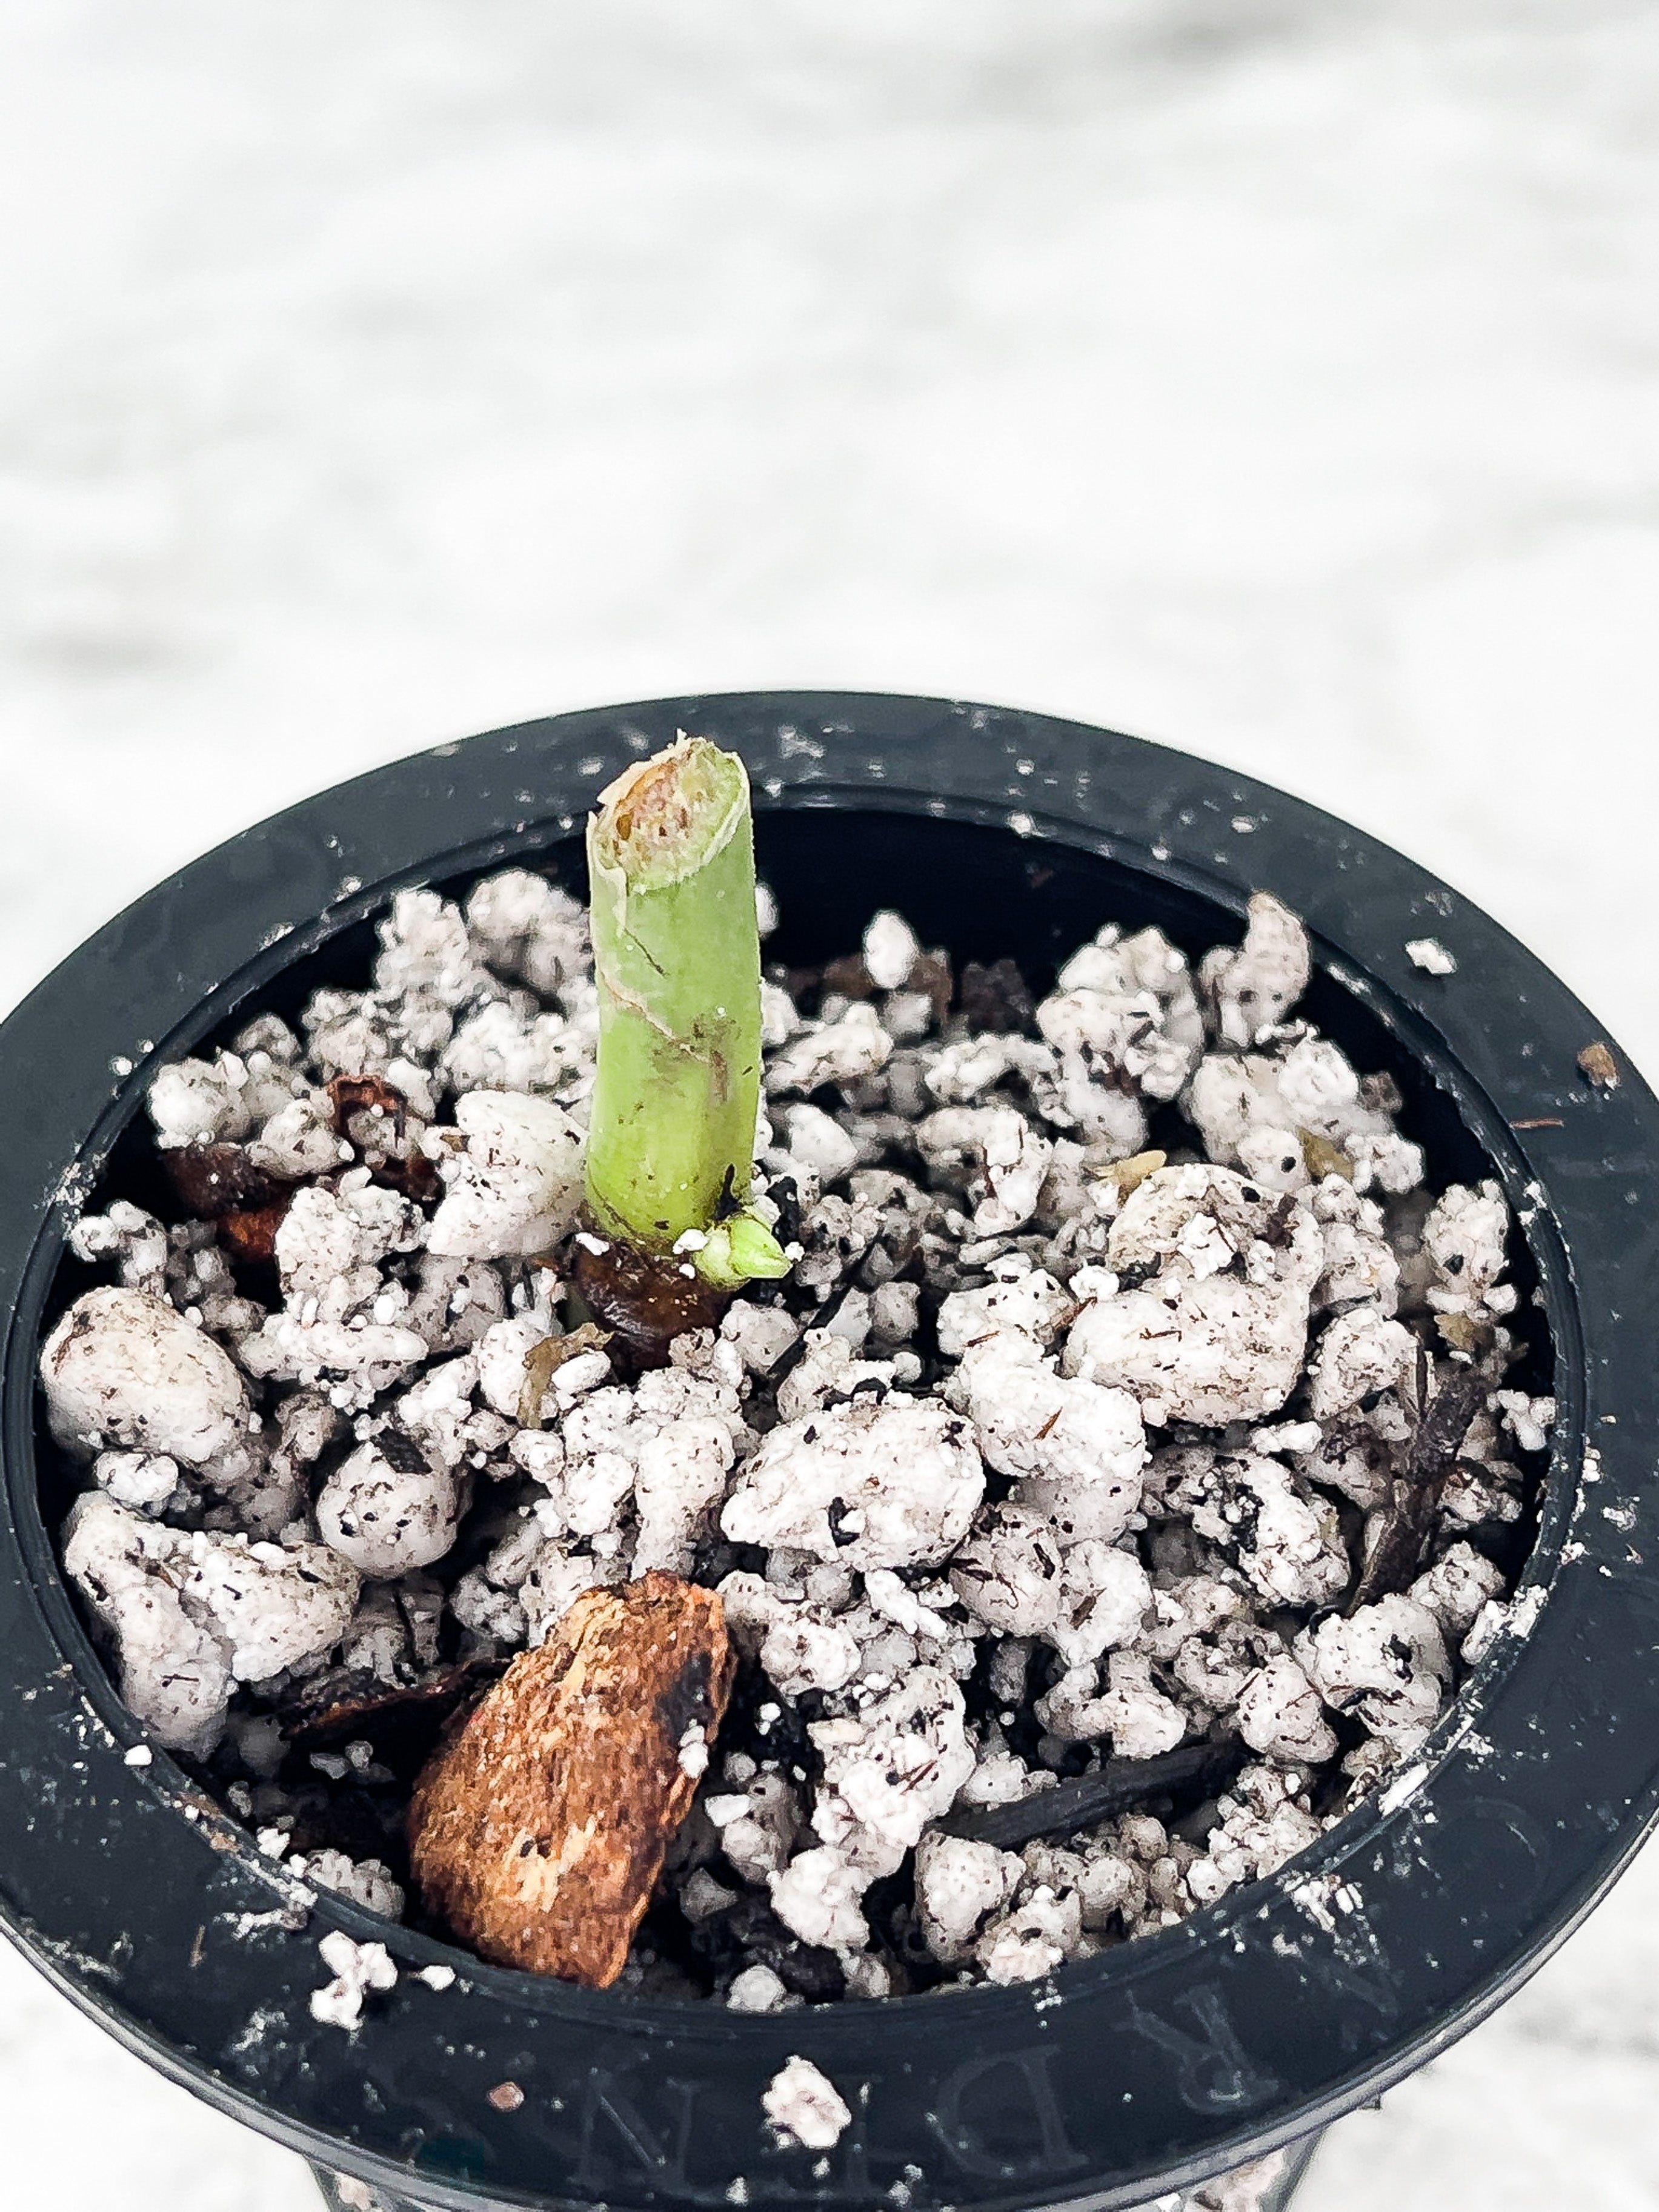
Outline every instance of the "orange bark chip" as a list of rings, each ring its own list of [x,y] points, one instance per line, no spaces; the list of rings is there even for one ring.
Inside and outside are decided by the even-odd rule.
[[[522,1654],[422,1772],[411,1805],[409,1826],[412,1869],[424,1900],[480,1958],[601,1989],[617,1979],[661,1869],[667,1844],[690,1809],[704,1760],[695,1754],[714,1737],[729,1694],[733,1668],[720,1600],[713,1591],[655,1571],[621,1589],[593,1589],[579,1597],[539,1649]]]

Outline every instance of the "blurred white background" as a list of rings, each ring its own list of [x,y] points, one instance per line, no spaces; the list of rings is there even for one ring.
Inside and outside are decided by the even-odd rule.
[[[9,0],[0,21],[0,1003],[9,1004],[125,901],[210,843],[310,790],[425,744],[560,708],[693,689],[823,684],[951,692],[1111,722],[1238,765],[1349,815],[1438,870],[1530,941],[1649,1069],[1659,1068],[1649,851],[1659,797],[1659,9],[1626,0]],[[1659,1863],[1645,1863],[1553,1966],[1493,2023],[1327,2142],[1303,2200],[1309,2212],[1659,2206]],[[10,2202],[83,2212],[310,2212],[297,2165],[154,2080],[0,1954],[0,2110]]]

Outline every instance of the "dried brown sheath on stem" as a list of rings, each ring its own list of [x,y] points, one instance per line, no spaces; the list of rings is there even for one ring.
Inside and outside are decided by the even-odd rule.
[[[578,1599],[540,1648],[520,1656],[420,1776],[409,1815],[411,1865],[424,1899],[481,1958],[602,1989],[619,1974],[662,1866],[666,1844],[691,1806],[699,1762],[681,1751],[713,1740],[729,1695],[733,1664],[717,1595],[656,1571],[619,1590],[592,1590]]]

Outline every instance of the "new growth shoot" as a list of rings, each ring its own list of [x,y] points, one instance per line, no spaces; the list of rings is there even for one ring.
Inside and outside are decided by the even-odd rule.
[[[626,773],[605,792],[588,826],[592,921],[599,1017],[598,1066],[586,1156],[588,1208],[599,1231],[647,1255],[688,1256],[704,1282],[722,1290],[787,1273],[789,1264],[770,1229],[750,1205],[762,1061],[759,947],[750,793],[744,763],[702,739],[682,738],[673,747]]]

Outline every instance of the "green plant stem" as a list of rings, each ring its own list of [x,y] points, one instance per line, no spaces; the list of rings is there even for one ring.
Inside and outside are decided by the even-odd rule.
[[[586,1156],[587,1204],[598,1228],[648,1254],[687,1253],[706,1280],[722,1287],[787,1272],[787,1261],[764,1223],[749,1210],[761,1072],[760,969],[750,793],[742,761],[700,739],[684,739],[611,785],[588,825],[592,919],[599,1018],[599,1057]]]

